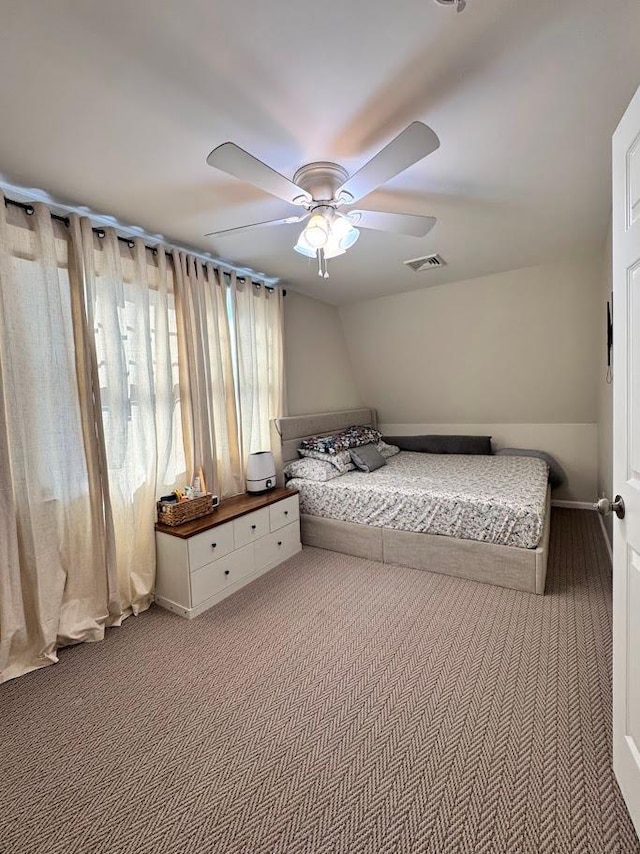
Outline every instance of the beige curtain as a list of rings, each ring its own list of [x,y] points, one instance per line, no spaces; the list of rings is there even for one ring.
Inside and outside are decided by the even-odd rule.
[[[55,661],[59,645],[103,638],[105,627],[120,623],[126,615],[144,610],[151,601],[155,572],[154,513],[156,496],[186,478],[178,388],[177,324],[172,289],[173,278],[162,251],[155,256],[137,240],[131,249],[109,230],[102,241],[94,235],[88,222],[72,217],[68,227],[52,219],[47,208],[37,204],[34,217],[0,199],[0,682]]]
[[[102,427],[109,488],[105,495],[105,515],[113,530],[115,563],[121,613],[138,612],[150,605],[155,579],[155,500],[179,483],[184,484],[186,476],[180,409],[177,324],[172,275],[162,249],[154,255],[138,238],[129,244],[118,240],[113,229],[106,229],[104,239],[95,235],[86,219],[81,226],[82,242],[88,262],[93,258],[93,266],[86,270],[87,309],[94,327]]]
[[[68,262],[69,235],[64,225],[54,222],[45,206],[38,205],[32,218],[17,208],[6,209],[0,196],[0,374],[2,391],[0,425],[0,474],[2,510],[0,517],[0,681],[56,661],[56,647],[64,643],[101,638],[109,619],[104,527],[99,510],[100,484],[91,485],[78,386],[86,387],[86,377],[76,375],[83,365],[75,360],[75,335]]]
[[[199,259],[176,250],[173,255],[181,346],[182,382],[183,421],[188,471],[192,474],[202,467],[208,489],[223,498],[244,491],[243,467],[240,452],[234,372],[234,359],[227,303],[227,287],[223,277],[219,277],[211,264],[203,264]]]
[[[72,215],[67,225],[53,219],[45,205],[36,205],[33,217],[14,205],[7,209],[0,194],[0,682],[56,661],[59,645],[103,638],[105,628],[147,608],[152,600],[155,575],[154,505],[158,496],[188,482],[197,468],[204,468],[208,486],[223,497],[244,491],[244,469],[249,452],[269,449],[269,420],[284,412],[281,292],[220,275],[213,266],[183,252],[146,249],[141,240],[123,241],[109,228],[98,238],[89,221]]]
[[[236,343],[238,383],[238,401],[241,453],[244,465],[249,454],[270,449],[270,420],[285,414],[285,395],[283,357],[283,297],[281,288],[270,289],[247,280],[240,280],[232,273],[230,285],[232,294]]]

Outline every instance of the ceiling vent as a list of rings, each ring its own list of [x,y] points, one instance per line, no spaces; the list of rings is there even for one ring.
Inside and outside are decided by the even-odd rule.
[[[404,263],[416,272],[418,272],[435,269],[446,266],[446,261],[438,254],[433,254],[428,256],[406,261]]]

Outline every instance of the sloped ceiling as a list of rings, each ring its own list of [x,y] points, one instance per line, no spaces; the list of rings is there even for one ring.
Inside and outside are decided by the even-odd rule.
[[[471,0],[462,15],[427,0],[353,0],[349,2],[180,0],[160,4],[155,0],[32,0],[0,3],[0,172],[6,180],[47,190],[56,197],[115,215],[122,221],[282,279],[301,292],[336,303],[410,290],[576,255],[603,243],[610,214],[610,136],[640,80],[640,2],[634,0]],[[291,225],[205,240],[205,232],[295,213],[288,205],[207,166],[204,159],[214,146],[231,139],[288,176],[310,160],[334,160],[353,172],[415,118],[430,124],[442,140],[440,150],[369,196],[361,206],[437,216],[438,224],[425,239],[364,232],[355,248],[330,264],[331,279],[321,282],[313,264],[291,251],[300,226]],[[449,263],[443,270],[419,274],[404,268],[401,261],[438,251]]]

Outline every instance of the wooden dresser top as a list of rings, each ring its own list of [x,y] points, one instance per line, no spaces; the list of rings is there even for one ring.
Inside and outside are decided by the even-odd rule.
[[[252,512],[268,506],[284,499],[298,494],[298,490],[280,487],[263,494],[255,495],[244,493],[221,501],[218,507],[209,514],[177,526],[170,526],[156,522],[155,530],[159,532],[183,539],[185,539]]]

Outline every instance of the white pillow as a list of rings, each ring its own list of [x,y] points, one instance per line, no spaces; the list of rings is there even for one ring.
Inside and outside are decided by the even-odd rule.
[[[344,473],[327,461],[309,458],[302,459],[293,461],[287,464],[284,468],[285,479],[299,478],[312,481],[325,482],[341,476]]]
[[[335,467],[341,474],[349,471],[353,471],[355,467],[351,459],[349,450],[340,451],[334,454],[313,450],[308,450],[299,448],[298,453],[304,458],[312,459],[329,463]]]
[[[381,454],[384,458],[388,458],[397,454],[400,452],[400,448],[398,446],[392,445],[381,440],[376,444],[377,449]]]

